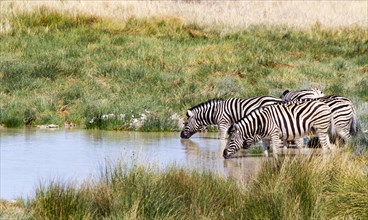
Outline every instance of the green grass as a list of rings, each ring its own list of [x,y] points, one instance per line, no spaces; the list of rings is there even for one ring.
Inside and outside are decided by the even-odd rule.
[[[158,170],[151,166],[135,166],[128,168],[120,163],[109,166],[102,173],[100,178],[94,181],[90,180],[79,186],[69,182],[55,181],[37,187],[35,196],[26,200],[20,200],[15,203],[3,203],[4,207],[0,208],[0,217],[12,216],[13,218],[34,219],[180,219],[331,219],[366,219],[368,215],[368,201],[367,154],[355,155],[348,151],[344,151],[324,157],[316,155],[282,157],[277,160],[271,158],[264,161],[258,174],[244,185],[229,178],[224,178],[212,173],[204,171],[190,171],[182,168],[172,167],[165,170]]]
[[[257,26],[224,35],[216,30],[206,30],[194,24],[185,24],[175,18],[128,19],[122,22],[94,16],[63,14],[47,9],[42,9],[29,14],[19,14],[9,17],[12,29],[0,35],[0,123],[7,127],[18,127],[52,123],[61,125],[65,121],[70,121],[82,127],[104,129],[158,131],[177,129],[177,123],[169,118],[175,113],[184,116],[186,109],[210,98],[247,97],[261,95],[269,95],[280,96],[285,89],[300,89],[315,86],[319,87],[327,94],[341,94],[356,100],[357,104],[368,101],[367,85],[368,61],[368,39],[367,30],[359,28],[328,30],[316,25],[308,30],[301,30],[283,27],[269,27]],[[132,118],[139,118],[141,114],[146,114],[147,120],[139,127],[132,124]],[[124,120],[117,117],[104,121],[98,119],[107,114],[125,115]],[[97,119],[95,124],[89,123],[93,118]]]

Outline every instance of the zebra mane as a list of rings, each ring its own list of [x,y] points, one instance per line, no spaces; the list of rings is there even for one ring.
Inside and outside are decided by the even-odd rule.
[[[277,104],[285,104],[302,103],[312,101],[322,101],[326,100],[347,99],[347,98],[342,96],[336,95],[327,95],[329,96],[324,96],[316,98],[310,98],[304,99],[288,101],[283,101]]]
[[[212,99],[210,100],[209,100],[205,102],[203,102],[197,105],[192,107],[189,109],[187,109],[191,111],[199,108],[200,108],[212,106],[219,103],[223,101],[223,99]]]

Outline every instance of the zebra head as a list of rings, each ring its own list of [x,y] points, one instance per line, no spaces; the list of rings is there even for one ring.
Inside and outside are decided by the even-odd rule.
[[[214,99],[200,104],[191,108],[187,111],[187,118],[188,118],[186,123],[184,123],[184,127],[180,135],[182,139],[183,138],[187,139],[189,138],[198,131],[202,128],[208,125],[212,125],[217,124],[218,118],[219,109],[221,106],[222,100],[218,99]]]
[[[184,127],[180,135],[181,138],[188,139],[194,134],[201,128],[203,127],[202,120],[197,120],[196,115],[192,110],[188,110],[187,113],[188,120],[184,123]]]
[[[247,149],[248,148],[254,143],[260,140],[261,140],[261,136],[255,133],[254,125],[253,127],[251,118],[247,117],[246,117],[239,121],[239,122],[232,125],[228,130],[229,138],[225,148],[223,152],[223,156],[226,160],[232,156],[241,148]]]
[[[233,154],[234,154],[242,147],[246,148],[245,147],[247,146],[243,146],[245,143],[241,133],[240,128],[238,124],[234,124],[229,128],[228,132],[229,134],[229,138],[225,148],[223,152],[223,157],[226,159],[230,158]]]

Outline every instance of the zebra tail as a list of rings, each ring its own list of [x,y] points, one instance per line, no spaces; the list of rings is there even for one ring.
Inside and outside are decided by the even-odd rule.
[[[335,122],[332,116],[331,117],[330,122],[331,122],[329,130],[330,138],[331,142],[334,143],[335,143],[337,138],[337,134],[335,124]]]
[[[357,117],[355,113],[355,110],[353,113],[352,123],[351,121],[350,128],[350,135],[352,136],[356,136],[359,130],[359,123],[357,119]]]

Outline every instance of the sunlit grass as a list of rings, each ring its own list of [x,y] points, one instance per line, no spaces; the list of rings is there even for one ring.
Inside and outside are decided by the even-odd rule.
[[[363,1],[309,1],[305,2],[285,1],[214,1],[216,2],[194,0],[192,1],[113,1],[109,0],[93,1],[94,2],[84,0],[76,1],[67,0],[51,1],[25,1],[21,2],[12,0],[1,1],[2,7],[0,14],[17,14],[27,12],[31,12],[46,7],[61,13],[82,14],[91,15],[118,20],[125,20],[133,16],[139,18],[148,18],[157,16],[162,17],[178,17],[186,23],[196,23],[210,29],[216,28],[224,32],[234,31],[256,25],[285,25],[302,28],[306,28],[319,22],[323,27],[334,28],[358,26],[363,26],[367,27],[366,19],[368,14],[367,10],[368,4]],[[5,30],[12,28],[4,22],[0,26]]]

